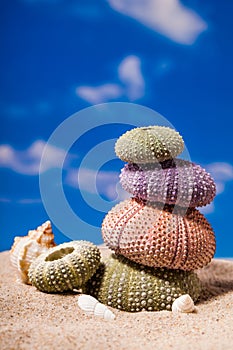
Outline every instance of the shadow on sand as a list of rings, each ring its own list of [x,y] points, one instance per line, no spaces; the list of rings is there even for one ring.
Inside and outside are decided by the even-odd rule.
[[[229,260],[222,260],[214,259],[209,265],[197,271],[197,273],[202,283],[203,287],[203,292],[201,297],[200,302],[209,300],[216,296],[225,294],[233,290],[233,261]]]

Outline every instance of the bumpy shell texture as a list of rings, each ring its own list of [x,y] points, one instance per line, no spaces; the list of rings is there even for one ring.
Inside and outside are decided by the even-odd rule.
[[[184,216],[179,214],[179,211],[171,212],[171,207],[168,206],[161,210],[136,199],[129,199],[118,204],[109,211],[102,223],[102,232],[103,238],[108,247],[116,252],[138,263],[155,267],[165,267],[173,269],[192,270],[203,267],[209,263],[215,252],[215,237],[212,229],[210,225],[203,215],[197,209],[189,209]]]
[[[102,263],[96,273],[87,283],[84,288],[84,292],[92,295],[101,302],[112,307],[131,312],[135,312],[145,310],[152,311],[167,310],[171,310],[173,301],[181,295],[188,293],[195,301],[199,297],[201,288],[197,275],[193,272],[178,270],[171,270],[163,268],[154,269],[137,264],[119,255],[118,256],[113,254]]]
[[[95,245],[90,242],[84,241],[74,241],[67,243],[63,243],[52,249],[48,252],[39,256],[31,265],[29,271],[29,278],[31,282],[35,287],[44,292],[61,292],[75,289],[80,287],[94,274],[100,263],[100,251]]]
[[[54,235],[52,231],[51,222],[47,221],[35,230],[29,230],[27,236],[19,237],[14,237],[14,243],[11,249],[10,254],[11,261],[12,265],[16,268],[21,281],[25,283],[30,284],[28,277],[28,271],[31,264],[40,254],[47,252],[49,248],[56,246],[54,239]]]
[[[148,163],[161,162],[170,159],[174,158],[182,152],[184,148],[184,143],[182,138],[179,133],[172,129],[168,127],[158,126],[149,126],[147,127],[142,127],[133,129],[127,132],[120,137],[117,141],[115,145],[115,150],[116,154],[121,160],[132,163]]]
[[[209,204],[214,198],[216,194],[216,188],[213,178],[200,166],[191,162],[178,159],[174,159],[174,160],[161,163],[136,165],[138,164],[126,164],[121,172],[120,181],[123,188],[128,192],[141,199],[151,201],[160,202],[172,205],[176,204],[185,207],[200,207]]]

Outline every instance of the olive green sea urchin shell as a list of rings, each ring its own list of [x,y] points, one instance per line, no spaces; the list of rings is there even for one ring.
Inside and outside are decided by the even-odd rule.
[[[170,159],[174,158],[182,152],[184,148],[184,143],[182,138],[179,133],[172,129],[168,127],[158,126],[150,126],[148,127],[142,127],[133,129],[127,132],[120,137],[117,141],[115,145],[115,150],[116,154],[121,160],[132,163],[146,163],[161,162]]]
[[[143,310],[153,311],[166,310],[171,310],[172,303],[175,299],[184,294],[189,294],[195,302],[200,294],[201,289],[199,279],[195,273],[186,271],[161,268],[154,269],[137,264],[119,255],[118,256],[113,254],[102,263],[94,275],[87,283],[84,287],[84,292],[90,294],[96,298],[102,303],[123,310],[131,312],[135,312]]]
[[[196,209],[188,209],[184,216],[180,207],[165,206],[162,210],[156,206],[148,205],[144,202],[134,198],[121,202],[111,209],[105,217],[102,224],[102,234],[105,242],[109,248],[131,260],[144,265],[156,267],[165,267],[171,269],[194,270],[202,267],[208,264],[211,260],[215,251],[215,238],[213,230],[205,217]]]
[[[32,284],[41,291],[46,292],[62,292],[79,288],[94,274],[100,263],[100,251],[95,245],[90,242],[84,241],[73,241],[71,242],[61,244],[51,249],[46,253],[39,256],[31,265],[29,271],[29,278]]]

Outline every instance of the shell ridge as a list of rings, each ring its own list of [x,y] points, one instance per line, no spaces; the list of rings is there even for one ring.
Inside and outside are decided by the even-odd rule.
[[[166,192],[166,184],[168,180],[169,176],[169,168],[164,170],[166,171],[165,172],[164,181],[162,185],[163,193],[163,197],[165,192],[165,203],[163,204],[166,204],[169,198],[169,194],[167,190]]]
[[[70,273],[67,272],[66,275],[67,273],[67,279],[66,277],[65,282],[67,286],[68,291],[69,290],[73,290],[74,289],[73,286],[72,281],[74,278],[75,275],[76,277],[75,280],[79,280],[79,275],[76,276],[75,272],[75,269],[69,256],[70,255],[66,255],[64,258],[64,260],[67,264],[69,267],[69,271]],[[82,282],[81,283],[82,285]]]
[[[128,210],[123,213],[122,214],[118,219],[111,230],[110,236],[115,230],[116,232],[118,225],[122,220],[124,221],[120,230],[117,237],[117,243],[115,247],[114,246],[114,250],[117,254],[120,247],[120,240],[123,232],[129,220],[131,218],[135,215],[134,212],[136,208],[136,213],[138,213],[142,206],[141,205],[138,210],[138,206],[138,202],[134,203]],[[110,244],[107,239],[106,244],[112,249]],[[129,213],[131,213],[130,217],[129,219],[128,216]],[[102,225],[102,233],[103,231],[103,223]],[[108,215],[108,213],[105,218],[105,220]],[[105,234],[102,235],[105,236]]]
[[[175,239],[174,250],[173,257],[171,261],[170,265],[174,266],[175,269],[179,261],[178,246],[180,235],[180,226],[179,217],[176,215],[175,214],[172,218],[174,219],[174,224],[177,229],[177,234],[175,235]]]
[[[143,207],[140,202],[139,204],[137,201],[137,204],[131,209],[135,209],[135,212],[134,210],[130,211],[129,210],[129,214],[130,214],[128,218],[124,223],[124,226],[123,224],[119,234],[118,239],[118,246],[120,249],[120,242],[122,238],[122,233],[123,235],[124,230],[127,226],[127,225],[130,220],[131,219],[136,215],[138,214],[136,213],[140,213],[139,212]]]
[[[122,214],[121,218],[119,218],[114,227],[114,231],[115,230],[118,224],[122,219],[123,217],[124,221],[118,235],[117,240],[117,246],[118,250],[120,247],[120,243],[121,237],[125,228],[126,227],[129,220],[131,218],[134,216],[134,209],[137,209],[137,203],[128,210],[124,213]],[[130,218],[128,218],[128,214],[130,214],[131,212]]]
[[[183,259],[182,260],[182,267],[184,267],[188,261],[189,253],[189,228],[188,221],[186,217],[183,217],[183,221],[185,229],[184,231],[183,242],[182,247],[183,245],[183,253],[185,254]],[[185,241],[186,239],[186,243]]]

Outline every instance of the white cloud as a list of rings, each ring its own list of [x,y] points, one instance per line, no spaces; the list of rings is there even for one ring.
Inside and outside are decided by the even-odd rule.
[[[145,89],[145,84],[143,76],[141,70],[141,63],[140,59],[136,56],[131,55],[131,56],[126,57],[120,64],[118,68],[118,72],[119,78],[121,81],[125,86],[126,90],[126,94],[128,97],[131,102],[140,98],[144,95]]]
[[[8,168],[18,173],[26,175],[38,175],[39,171],[41,158],[46,142],[42,140],[36,140],[30,147],[23,151],[16,150],[9,145],[0,145],[0,167]],[[52,167],[56,167],[61,161],[65,155],[65,151],[56,147],[49,145],[47,148],[47,156],[43,163],[43,169],[41,169],[42,172]]]
[[[96,86],[78,86],[76,89],[76,93],[77,95],[91,104],[96,104],[106,102],[117,99],[121,97],[126,97],[130,101],[134,101],[144,96],[145,90],[145,82],[141,70],[141,61],[137,56],[131,55],[124,58],[120,63],[118,67],[118,75],[120,83],[119,84],[111,83],[111,82]]]
[[[10,203],[11,201],[11,199],[9,198],[4,197],[0,197],[0,203]]]
[[[203,207],[199,208],[198,208],[201,213],[205,215],[213,213],[215,209],[214,203],[213,202]]]
[[[89,193],[99,195],[97,194],[103,195],[110,201],[117,199],[119,200],[123,200],[127,198],[128,194],[123,190],[119,184],[119,173],[111,171],[96,171],[92,169],[83,168],[79,169],[69,169],[66,179],[66,183],[71,186],[75,188],[79,188],[80,191],[84,191]]]
[[[26,204],[38,204],[42,203],[41,198],[23,198],[19,199],[11,198],[1,197],[0,199],[0,203],[9,203]]]
[[[224,192],[226,183],[233,180],[233,167],[231,164],[223,162],[214,162],[216,163],[212,163],[205,166],[205,169],[210,173],[214,180],[216,185],[216,194],[218,195]],[[204,207],[199,208],[200,211],[204,214],[208,214],[213,213],[215,209],[214,202],[211,202],[210,204]]]
[[[214,162],[216,163],[212,163],[206,166],[206,170],[211,174],[215,181],[217,189],[217,194],[219,194],[223,192],[225,188],[225,184],[229,181],[232,181],[233,179],[233,167],[231,164],[223,162]]]
[[[17,202],[17,203],[22,204],[38,204],[42,203],[42,202],[41,198],[22,198],[24,199],[19,199]]]
[[[42,170],[40,167],[40,163],[46,142],[42,140],[37,140],[29,147],[23,151],[15,150],[11,145],[0,145],[0,167],[10,169],[20,174],[27,175],[38,175],[40,171],[45,172],[47,169],[59,166],[66,155],[65,151],[56,147],[47,144],[46,158],[43,164],[44,166]],[[109,201],[117,199],[122,200],[128,197],[127,193],[123,190],[119,184],[119,173],[112,171],[98,171],[82,168],[79,171],[70,166],[68,162],[66,166],[66,176],[65,183],[70,186],[92,194],[99,194],[105,196]],[[41,202],[41,200],[37,198],[25,198],[16,200],[15,203],[26,204],[35,204]],[[7,203],[13,201],[9,198],[5,197],[1,197],[0,202]],[[68,160],[72,159],[75,156],[69,153]]]
[[[178,43],[188,45],[194,43],[197,38],[207,27],[206,23],[198,14],[181,4],[180,0],[108,0],[109,5],[115,10],[123,14],[133,18],[144,25]]]
[[[206,169],[211,173],[215,180],[227,181],[232,180],[233,180],[233,167],[231,164],[223,162],[216,162],[208,165],[207,165]]]
[[[83,99],[92,104],[96,104],[101,103],[119,98],[123,93],[122,89],[119,85],[115,84],[108,83],[103,85],[95,86],[81,86],[76,88],[76,94]]]

